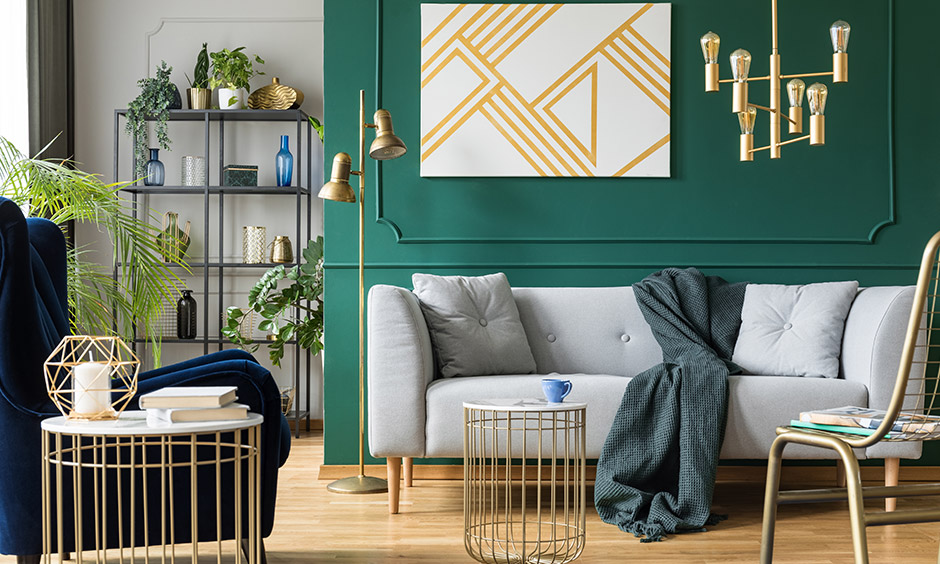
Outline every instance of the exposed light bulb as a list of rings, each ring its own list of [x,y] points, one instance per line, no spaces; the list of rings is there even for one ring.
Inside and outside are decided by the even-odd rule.
[[[828,91],[827,87],[823,84],[819,83],[815,83],[805,90],[811,115],[824,115]]]
[[[732,75],[734,80],[740,82],[744,82],[748,76],[751,59],[751,54],[747,51],[743,49],[737,49],[731,53],[730,58],[732,69]]]
[[[748,106],[746,111],[737,113],[741,132],[741,134],[753,134],[754,128],[756,124],[757,109],[753,106]]]
[[[790,107],[801,107],[806,84],[801,79],[792,79],[787,84],[787,91]]]
[[[717,63],[720,43],[720,37],[712,31],[709,31],[701,37],[700,41],[703,54],[706,63]]]
[[[830,35],[834,53],[845,53],[847,48],[851,28],[849,24],[843,20],[839,20],[830,25]]]

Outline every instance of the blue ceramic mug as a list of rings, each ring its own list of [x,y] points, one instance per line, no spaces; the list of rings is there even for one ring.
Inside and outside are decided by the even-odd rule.
[[[543,378],[542,381],[542,386],[543,392],[548,402],[555,403],[561,403],[566,396],[570,393],[572,386],[570,380],[563,379]]]

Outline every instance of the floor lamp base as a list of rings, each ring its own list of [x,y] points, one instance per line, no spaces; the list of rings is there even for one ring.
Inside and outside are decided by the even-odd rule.
[[[328,491],[336,493],[355,494],[383,493],[388,491],[388,482],[384,479],[361,475],[360,476],[350,477],[334,481],[327,486]]]

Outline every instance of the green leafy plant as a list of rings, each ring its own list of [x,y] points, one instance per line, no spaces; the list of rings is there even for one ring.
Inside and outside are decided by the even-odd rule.
[[[113,247],[112,258],[119,266],[119,280],[112,279],[111,270],[96,260],[97,253],[86,246],[67,249],[67,291],[73,332],[106,335],[117,334],[127,339],[135,336],[134,325],[154,346],[155,358],[159,358],[160,335],[155,323],[165,301],[175,301],[183,284],[171,268],[175,264],[188,268],[181,259],[165,264],[156,236],[160,230],[158,220],[146,209],[138,208],[138,219],[131,214],[133,204],[121,198],[117,191],[127,184],[105,184],[95,175],[77,170],[74,162],[23,156],[10,141],[0,136],[0,194],[27,208],[29,216],[49,218],[60,226],[71,220],[91,224],[108,237]]]
[[[209,82],[211,88],[225,87],[231,89],[248,89],[250,79],[256,75],[263,75],[264,73],[253,68],[252,59],[242,51],[246,48],[243,46],[233,50],[224,49],[209,55],[212,61],[212,73]],[[264,64],[264,60],[254,54],[254,61],[259,64]]]
[[[148,157],[149,142],[148,117],[155,121],[154,129],[159,147],[166,149],[170,148],[167,123],[169,116],[169,109],[173,102],[176,90],[174,85],[169,80],[173,68],[167,66],[166,61],[161,61],[161,65],[156,68],[156,77],[140,79],[137,84],[141,89],[139,96],[128,104],[125,132],[134,138],[135,175],[138,179],[145,175],[145,168]]]
[[[193,78],[192,80],[184,73],[189,83],[191,88],[209,88],[209,58],[207,48],[207,43],[203,43],[201,51],[197,55]]]
[[[303,264],[286,269],[282,264],[267,271],[249,292],[249,308],[262,318],[258,328],[273,335],[273,340],[268,341],[270,359],[278,367],[284,355],[284,345],[294,337],[299,346],[316,354],[322,350],[323,320],[323,237],[319,236],[314,240],[310,240],[302,253]],[[242,335],[241,326],[250,312],[237,307],[230,307],[227,311],[227,318],[221,333],[232,342],[253,353],[260,346],[248,337]],[[279,289],[279,283],[285,279],[291,281],[287,287]]]
[[[308,120],[317,133],[321,143],[324,141],[325,127],[318,119],[312,116],[308,116]]]

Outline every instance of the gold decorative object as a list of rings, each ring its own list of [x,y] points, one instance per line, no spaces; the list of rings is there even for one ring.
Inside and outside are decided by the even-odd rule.
[[[199,110],[209,109],[211,105],[211,101],[212,89],[206,88],[187,88],[186,91],[190,109]]]
[[[264,262],[266,246],[266,228],[263,226],[243,226],[243,263],[248,264],[259,264]]]
[[[702,36],[700,41],[705,62],[705,92],[718,92],[720,83],[732,83],[732,111],[738,115],[741,132],[740,161],[752,161],[754,152],[769,150],[770,158],[775,159],[780,158],[782,145],[808,140],[811,146],[823,145],[825,141],[825,119],[824,114],[828,89],[822,83],[815,83],[807,88],[800,77],[832,76],[833,83],[848,83],[848,56],[846,51],[851,28],[847,22],[840,20],[833,23],[829,29],[833,50],[833,71],[781,75],[781,59],[778,51],[777,0],[771,0],[772,28],[772,46],[768,76],[749,77],[751,54],[742,48],[732,52],[730,57],[732,79],[719,79],[718,60],[720,37],[711,31]],[[741,115],[762,110],[770,113],[770,145],[753,148],[754,118]],[[749,103],[748,98],[748,84],[753,81],[769,81],[770,107]],[[810,134],[781,141],[781,118],[789,122],[789,134],[803,134],[802,100],[805,89],[810,112]],[[790,107],[788,113],[784,113],[780,104],[782,79],[792,79],[787,85],[787,94]]]
[[[116,419],[136,393],[139,368],[139,360],[130,348],[118,337],[76,335],[64,337],[44,363],[45,382],[48,394],[61,413],[70,419],[99,420]]]
[[[278,77],[272,77],[272,83],[260,88],[252,93],[248,98],[247,104],[250,109],[274,109],[281,110],[299,108],[304,99],[304,95],[301,90],[281,84]]]
[[[271,245],[271,250],[270,261],[273,263],[289,263],[293,262],[292,244],[288,236],[276,236]]]
[[[357,202],[356,195],[349,183],[349,175],[353,174],[359,176],[359,299],[358,304],[359,326],[359,396],[358,400],[359,412],[359,475],[331,482],[327,487],[331,492],[360,494],[367,493],[379,493],[388,491],[388,482],[384,479],[366,476],[364,472],[364,295],[364,239],[365,131],[369,128],[377,129],[377,135],[370,147],[369,157],[378,160],[390,160],[404,155],[407,149],[403,141],[394,134],[391,117],[386,110],[380,109],[374,113],[374,124],[365,123],[365,91],[360,89],[359,171],[351,171],[351,157],[343,151],[335,155],[330,181],[322,187],[318,195],[320,198],[343,202]]]
[[[180,230],[178,226],[178,213],[169,211],[164,214],[163,221],[163,231],[157,235],[157,241],[160,245],[162,257],[165,262],[179,261],[184,257],[191,243],[190,234],[191,222],[187,221],[184,229]]]

